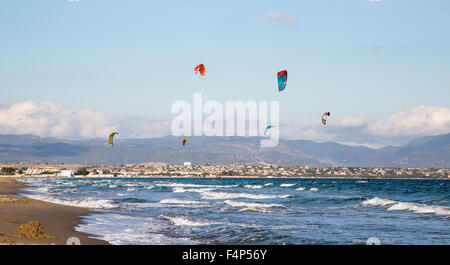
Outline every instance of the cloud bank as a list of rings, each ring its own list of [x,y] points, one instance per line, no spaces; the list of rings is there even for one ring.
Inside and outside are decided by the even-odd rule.
[[[120,130],[122,136],[137,138],[156,137],[160,137],[168,134],[170,122],[166,121],[151,120],[133,116],[123,115],[119,116],[92,109],[84,109],[76,110],[51,102],[40,102],[26,101],[7,106],[0,106],[0,134],[32,134],[40,136],[48,136],[62,138],[87,138],[104,137],[114,131]]]
[[[371,147],[381,147],[387,145],[397,145],[404,144],[417,137],[450,133],[450,108],[439,106],[427,106],[421,105],[410,110],[393,114],[387,120],[383,119],[374,120],[369,118],[366,114],[360,114],[356,116],[347,116],[340,120],[334,120],[332,115],[325,127],[319,121],[314,124],[285,122],[284,128],[280,129],[282,138],[297,139],[306,139],[318,141],[335,141],[347,144],[356,145],[365,145]]]
[[[128,115],[116,115],[92,109],[83,109],[77,110],[52,102],[42,102],[26,101],[6,106],[0,104],[0,134],[32,134],[40,136],[48,136],[62,138],[85,138],[104,137],[113,131],[119,131],[121,137],[130,138],[150,138],[166,136],[171,134],[171,119],[160,120]],[[280,137],[287,139],[304,139],[322,142],[327,141],[334,141],[354,145],[365,145],[371,147],[379,147],[391,144],[396,145],[403,144],[415,138],[422,136],[450,133],[450,108],[442,106],[427,106],[421,105],[406,111],[399,112],[392,115],[387,119],[371,119],[365,114],[361,114],[337,119],[332,115],[329,119],[327,125],[323,126],[319,117],[317,122],[308,123],[293,121],[280,121]],[[209,117],[205,113],[204,118]]]
[[[115,129],[117,125],[106,117],[105,113],[90,109],[74,110],[52,102],[44,102],[38,103],[31,101],[27,101],[11,105],[12,106],[0,108],[0,132],[4,134],[6,133],[17,134],[33,134],[42,136],[65,137],[100,137]]]

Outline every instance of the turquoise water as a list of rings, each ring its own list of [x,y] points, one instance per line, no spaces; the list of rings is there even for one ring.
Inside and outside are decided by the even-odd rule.
[[[92,178],[31,178],[26,181],[33,185],[26,196],[56,203],[93,208],[103,212],[85,217],[76,230],[93,234],[97,238],[106,240],[113,244],[320,244],[365,244],[368,238],[377,237],[382,244],[450,244],[450,182],[445,180],[380,180],[340,179],[282,179],[272,178],[250,179],[212,179],[190,178],[185,179],[139,178],[104,179]]]

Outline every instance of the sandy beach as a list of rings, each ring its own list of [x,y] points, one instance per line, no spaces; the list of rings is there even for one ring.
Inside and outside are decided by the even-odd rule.
[[[74,227],[78,225],[81,221],[80,217],[94,212],[88,209],[70,206],[60,205],[17,196],[20,188],[26,187],[25,183],[16,180],[12,178],[6,178],[0,177],[0,244],[24,244],[65,245],[69,237],[78,237],[82,245],[90,245],[109,244],[105,241],[89,238],[89,235],[75,231]],[[31,233],[27,234],[23,233],[23,229],[18,231],[19,226],[30,223],[32,221],[38,221],[31,224],[40,224],[41,233],[43,228],[45,232],[44,236]]]

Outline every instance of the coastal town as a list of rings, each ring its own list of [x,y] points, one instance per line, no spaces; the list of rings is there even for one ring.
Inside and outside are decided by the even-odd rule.
[[[69,164],[30,164],[26,163],[8,164],[0,164],[0,175],[6,175],[20,177],[31,177],[35,176],[48,177],[115,177],[119,178],[126,177],[201,177],[210,178],[233,177],[264,177],[269,178],[273,177],[282,178],[411,178],[434,179],[450,179],[450,169],[418,168],[397,168],[375,167],[352,167],[338,166],[328,167],[306,166],[282,166],[266,164],[254,165],[194,165],[190,162],[186,162],[182,165],[176,165],[159,162],[151,162],[151,163],[116,165],[91,165]]]

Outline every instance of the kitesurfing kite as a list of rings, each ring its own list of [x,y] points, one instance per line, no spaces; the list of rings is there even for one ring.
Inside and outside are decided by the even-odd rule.
[[[329,117],[331,113],[329,112],[325,112],[322,117],[322,121],[323,125],[327,125],[326,124],[327,117]]]
[[[184,138],[182,144],[184,147],[186,145],[188,138]]]
[[[268,125],[265,130],[264,135],[266,135],[267,131],[273,127],[275,126]]]
[[[110,134],[109,138],[109,142],[110,146],[113,146],[113,138],[116,134],[120,134],[118,132],[114,132]]]
[[[196,74],[199,73],[203,76],[207,75],[205,74],[206,70],[204,65],[202,64],[198,65],[197,68],[196,66],[194,70]]]
[[[284,70],[277,73],[278,83],[278,87],[280,92],[284,90],[286,86],[287,80],[287,72],[288,71]]]

